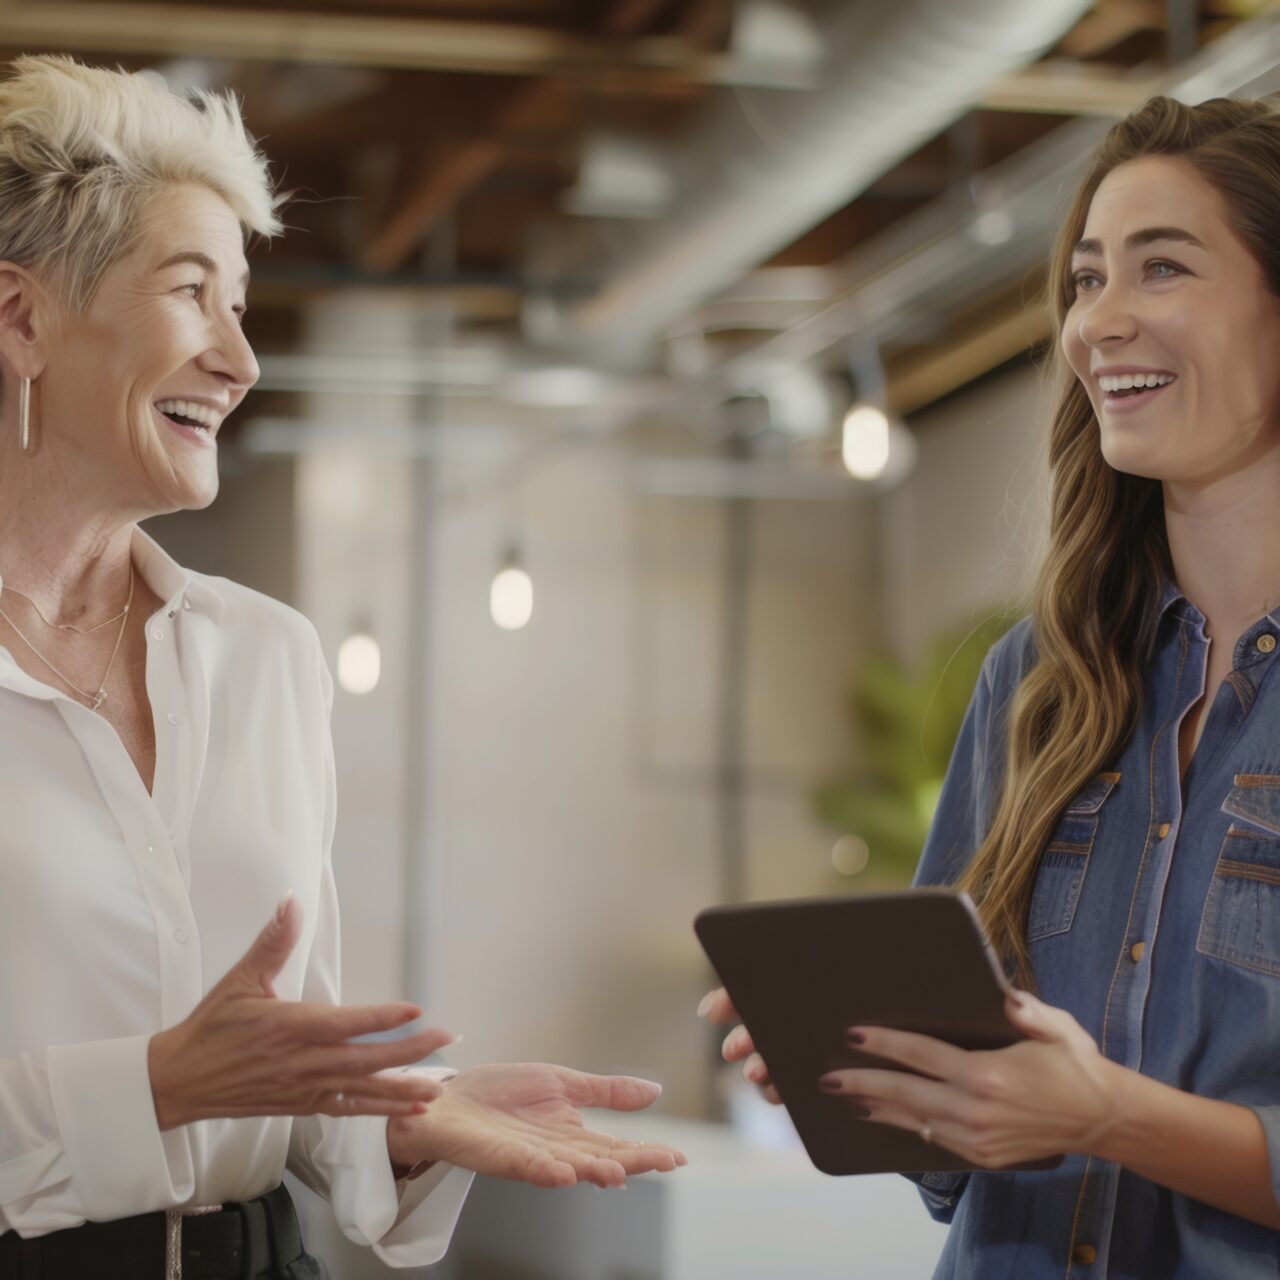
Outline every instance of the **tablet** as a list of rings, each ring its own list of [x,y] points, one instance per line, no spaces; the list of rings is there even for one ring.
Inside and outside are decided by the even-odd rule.
[[[982,930],[970,896],[936,887],[858,896],[707,908],[695,920],[696,934],[770,1070],[772,1080],[815,1167],[828,1174],[965,1170],[975,1167],[961,1157],[904,1129],[856,1117],[847,1098],[822,1093],[817,1080],[832,1069],[865,1066],[908,1069],[844,1044],[844,1032],[853,1025],[882,1025],[926,1034],[967,1049],[997,1049],[1024,1039],[1003,1011],[1009,984]],[[1022,1169],[1054,1168],[1063,1161],[1060,1155],[1011,1167]]]

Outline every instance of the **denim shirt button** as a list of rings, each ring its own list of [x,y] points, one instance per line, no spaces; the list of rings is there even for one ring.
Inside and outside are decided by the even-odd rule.
[[[1171,823],[1165,822],[1160,824],[1157,830],[1157,835],[1159,839],[1164,839],[1168,834],[1171,828]]]
[[[1256,647],[1260,652],[1268,654],[1272,652],[1276,647],[1276,637],[1270,633],[1263,633],[1256,639]]]
[[[1136,964],[1141,960],[1145,952],[1146,943],[1141,941],[1134,944],[1130,949],[1129,954],[1132,961]]]
[[[1083,1265],[1090,1265],[1096,1260],[1097,1250],[1093,1245],[1086,1243],[1080,1243],[1073,1248],[1072,1257],[1073,1262]]]

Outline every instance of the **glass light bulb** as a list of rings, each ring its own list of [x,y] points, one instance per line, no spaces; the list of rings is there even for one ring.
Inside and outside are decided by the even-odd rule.
[[[361,695],[371,692],[379,683],[381,662],[380,647],[375,639],[366,634],[356,633],[344,640],[339,649],[337,663],[337,676],[339,684],[346,692]]]
[[[886,414],[880,409],[870,405],[862,404],[853,406],[844,418],[842,433],[842,456],[844,465],[851,475],[859,479],[873,480],[883,472],[889,460],[890,448],[890,426]]]
[[[512,631],[521,629],[529,622],[533,608],[533,584],[528,574],[520,568],[510,567],[499,572],[493,580],[490,593],[491,616],[495,624],[502,629]]]

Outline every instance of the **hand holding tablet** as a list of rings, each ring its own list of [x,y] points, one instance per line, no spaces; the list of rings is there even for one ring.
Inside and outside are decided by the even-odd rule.
[[[708,909],[698,916],[694,928],[753,1040],[815,1166],[830,1174],[959,1170],[978,1167],[908,1130],[859,1118],[849,1098],[823,1093],[818,1080],[829,1072],[856,1066],[903,1071],[901,1064],[870,1056],[845,1040],[849,1028],[861,1025],[889,1027],[928,1035],[966,1049],[999,1049],[1025,1039],[1004,1013],[1010,987],[984,938],[969,896],[942,889],[919,889],[847,899],[816,899]],[[1011,1167],[1036,1169],[1057,1167],[1060,1155]]]

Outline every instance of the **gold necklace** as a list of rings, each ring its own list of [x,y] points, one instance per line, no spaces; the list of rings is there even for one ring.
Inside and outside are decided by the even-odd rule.
[[[19,592],[14,587],[1,588],[27,600],[42,622],[51,629],[68,630],[73,631],[82,636],[88,636],[126,615],[130,609],[128,601],[122,612],[87,630],[82,630],[72,624],[54,624],[45,617],[35,601],[24,593]],[[132,560],[131,562],[131,581],[132,579]]]
[[[134,567],[131,559],[129,596],[123,613],[119,615],[122,619],[115,646],[101,680],[99,689],[96,694],[90,693],[78,687],[61,672],[40,652],[0,607],[0,614],[23,642],[38,658],[46,666],[80,697],[90,703],[91,709],[96,711],[107,698],[106,680],[117,656],[127,625],[127,615],[134,593]],[[0,595],[4,591],[0,585]]]

